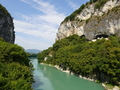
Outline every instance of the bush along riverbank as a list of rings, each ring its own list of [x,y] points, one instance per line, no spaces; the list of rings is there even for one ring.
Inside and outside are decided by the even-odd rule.
[[[6,42],[1,38],[0,39],[0,90],[33,90],[32,87],[32,83],[34,82],[32,73],[33,71],[33,67],[31,63],[30,65],[30,61],[27,56],[27,55],[22,47],[19,46],[15,44],[11,44]]]
[[[104,39],[105,38],[96,40],[96,42],[87,41],[84,36],[82,37],[77,36],[79,35],[72,35],[61,40],[57,41],[53,44],[53,47],[51,47],[45,50],[38,54],[38,59],[40,63],[46,63],[54,65],[58,65],[60,67],[64,70],[68,70],[68,68],[70,72],[72,72],[77,75],[81,75],[81,77],[89,78],[101,83],[111,84],[113,87],[114,85],[119,87],[120,85],[120,37],[116,36],[118,35],[110,36],[109,35],[108,40]]]

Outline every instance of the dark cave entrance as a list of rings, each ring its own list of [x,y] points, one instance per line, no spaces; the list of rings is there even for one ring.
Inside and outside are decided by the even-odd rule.
[[[94,39],[103,38],[108,38],[108,35],[104,34],[99,34],[101,35],[96,35]]]

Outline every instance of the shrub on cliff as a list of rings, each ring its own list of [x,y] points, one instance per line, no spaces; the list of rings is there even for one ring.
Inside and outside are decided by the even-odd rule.
[[[7,16],[8,13],[9,16],[9,12],[5,9],[7,8],[3,7],[0,3],[0,11],[4,12]]]

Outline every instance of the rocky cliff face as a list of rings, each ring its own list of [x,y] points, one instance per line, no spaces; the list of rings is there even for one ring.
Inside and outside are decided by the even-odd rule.
[[[2,37],[5,41],[10,43],[14,43],[15,37],[14,30],[14,26],[13,19],[6,9],[1,5],[0,6],[0,37]]]
[[[56,40],[60,40],[61,39],[69,36],[74,34],[78,34],[80,36],[84,35],[87,38],[85,39],[91,40],[95,38],[96,38],[101,35],[105,36],[112,35],[118,33],[116,34],[120,35],[120,0],[108,0],[104,5],[99,8],[96,8],[96,3],[99,3],[99,1],[95,3],[90,4],[86,6],[85,7],[82,11],[75,16],[75,20],[71,21],[70,20],[66,21],[63,21],[60,26],[58,30],[57,36]],[[100,1],[104,1],[106,0],[102,0]]]

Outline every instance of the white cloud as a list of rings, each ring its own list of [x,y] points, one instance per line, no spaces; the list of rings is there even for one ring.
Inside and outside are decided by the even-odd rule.
[[[41,14],[35,14],[37,13],[28,16],[28,15],[21,14],[17,13],[17,16],[21,17],[23,19],[19,20],[14,20],[15,27],[15,31],[19,33],[19,32],[22,33],[29,35],[36,36],[42,38],[46,41],[54,43],[56,36],[56,34],[58,30],[57,30],[60,24],[63,20],[65,17],[66,16],[62,13],[60,13],[57,11],[55,6],[47,2],[45,2],[41,0],[20,0],[23,2],[28,4],[35,9],[39,10],[39,11],[43,13]],[[24,42],[19,41],[23,39],[25,39],[17,36],[16,41],[17,39],[17,43],[30,43],[32,42],[28,42],[24,40]],[[18,40],[19,38],[20,40]],[[44,43],[43,41],[42,43]],[[48,44],[47,46],[49,46]],[[25,21],[22,21],[23,20]]]
[[[43,2],[42,0],[32,0],[38,4],[38,5],[35,6],[34,4],[34,6],[35,8],[42,12],[46,14],[56,14],[57,13],[55,9],[55,6],[47,2]]]
[[[17,32],[24,33],[24,34],[36,36],[41,37],[45,39],[47,40],[45,41],[49,41],[54,42],[56,33],[57,32],[57,28],[53,26],[48,24],[34,23],[26,22],[24,21],[14,20],[15,26],[15,31]]]
[[[69,0],[67,0],[68,3],[71,7],[72,8],[75,10],[79,8],[79,6],[75,3]]]
[[[17,41],[15,43],[25,48],[26,49],[32,49],[30,48],[34,46],[33,50],[34,49],[39,49],[40,50],[47,49],[49,46],[50,48],[50,46],[43,42],[38,41],[40,40],[36,40],[32,39],[34,40],[30,39],[29,40],[25,38],[20,36],[16,36]]]
[[[29,0],[19,0],[28,4],[31,4],[27,1]]]
[[[57,12],[57,8],[52,4],[50,4],[50,3],[46,1],[46,2],[43,0],[21,0],[21,1],[31,5],[31,7],[32,7],[40,11],[40,12],[44,12],[42,13],[49,15],[47,14],[51,15],[54,14],[52,15],[61,14]]]

